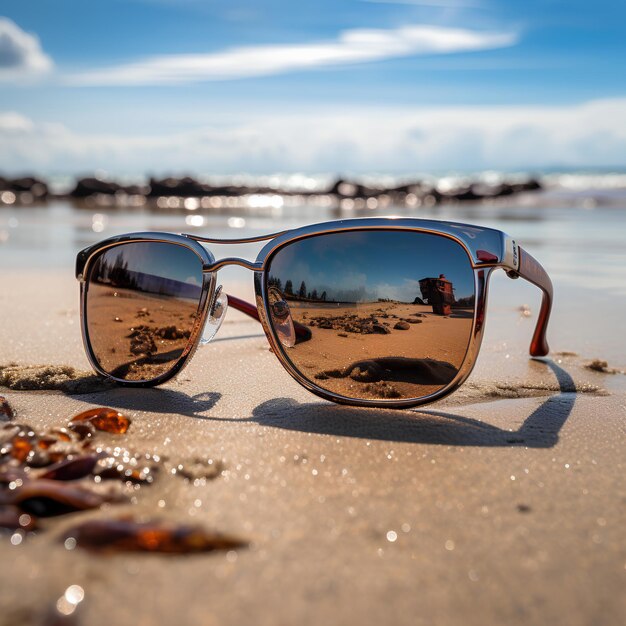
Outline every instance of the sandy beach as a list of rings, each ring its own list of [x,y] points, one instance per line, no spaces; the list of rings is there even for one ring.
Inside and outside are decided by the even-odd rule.
[[[354,394],[370,398],[418,397],[435,392],[454,378],[464,358],[471,331],[473,313],[468,309],[456,309],[451,316],[435,315],[430,306],[397,302],[379,302],[365,303],[354,306],[292,302],[290,306],[292,319],[310,329],[312,337],[285,351],[287,355],[312,381],[326,389],[345,396]]]
[[[168,370],[182,353],[187,343],[196,317],[197,303],[184,299],[170,299],[146,295],[139,296],[131,289],[119,289],[104,285],[94,285],[91,289],[88,311],[94,354],[97,360],[105,369],[119,378],[134,380],[153,378]],[[146,358],[148,354],[155,355],[150,359]]]
[[[507,2],[503,0],[197,1],[71,2],[2,2],[0,23],[0,626],[626,626],[626,116],[624,2]]]
[[[55,607],[70,585],[80,585],[85,597],[67,623],[88,624],[381,624],[621,624],[626,613],[623,590],[625,570],[624,490],[624,376],[587,368],[593,358],[608,358],[610,367],[624,368],[613,356],[623,352],[623,335],[610,332],[618,323],[619,309],[607,306],[607,325],[590,337],[575,331],[586,311],[575,290],[561,280],[551,334],[552,360],[530,361],[526,355],[540,296],[533,288],[498,276],[492,287],[487,329],[479,362],[465,387],[447,399],[416,411],[366,410],[337,406],[314,397],[292,380],[269,349],[259,325],[231,309],[215,341],[200,350],[178,378],[155,390],[111,388],[91,379],[79,332],[78,287],[70,269],[1,270],[1,365],[16,363],[14,369],[0,369],[5,385],[39,379],[25,365],[73,366],[85,392],[0,390],[17,414],[13,420],[40,429],[62,426],[75,414],[95,406],[113,407],[133,420],[126,434],[97,433],[99,443],[169,459],[152,484],[133,487],[125,502],[106,504],[101,509],[42,519],[38,531],[13,540],[10,531],[1,536],[0,625],[64,623]],[[241,539],[245,547],[200,554],[164,555],[123,552],[100,554],[63,544],[69,529],[86,520],[127,516],[200,526]],[[171,470],[210,460],[224,469],[202,481],[185,479]],[[222,282],[231,294],[250,298],[251,279],[244,270]]]

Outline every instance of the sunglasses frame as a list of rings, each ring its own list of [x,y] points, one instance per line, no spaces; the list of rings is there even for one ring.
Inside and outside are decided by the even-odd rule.
[[[501,268],[512,278],[523,277],[543,290],[543,299],[530,349],[531,356],[545,356],[549,351],[546,334],[553,296],[551,281],[542,266],[508,235],[500,230],[465,224],[410,218],[383,217],[333,221],[256,237],[233,239],[219,239],[186,234],[143,232],[111,237],[79,252],[76,261],[76,277],[80,281],[81,305],[81,331],[86,352],[91,365],[99,374],[124,386],[151,387],[164,383],[179,373],[190,360],[198,346],[215,294],[218,270],[228,265],[237,265],[253,271],[256,306],[231,296],[227,297],[230,306],[260,321],[271,348],[283,366],[296,381],[314,394],[337,403],[365,407],[410,408],[432,402],[451,394],[468,378],[476,362],[483,337],[490,276],[495,269]],[[269,307],[266,271],[277,252],[295,241],[327,234],[366,230],[415,232],[435,235],[453,240],[463,248],[474,273],[475,291],[475,305],[471,333],[464,359],[455,377],[446,385],[434,393],[418,398],[386,399],[360,399],[343,396],[318,386],[306,377],[294,366],[269,319]],[[87,309],[88,277],[92,261],[106,249],[132,242],[159,242],[186,247],[198,256],[202,264],[203,280],[199,309],[185,349],[170,370],[151,380],[130,381],[112,376],[100,367],[91,345],[87,328]],[[254,262],[238,257],[229,257],[216,260],[212,252],[201,244],[241,244],[267,241]],[[297,335],[310,332],[295,322]]]

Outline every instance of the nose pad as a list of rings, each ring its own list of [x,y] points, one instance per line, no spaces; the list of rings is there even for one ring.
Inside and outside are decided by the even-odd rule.
[[[219,329],[224,318],[228,307],[228,300],[227,296],[222,290],[221,284],[217,289],[210,305],[206,321],[200,341],[200,345],[206,345],[212,340]]]
[[[296,342],[296,334],[289,306],[280,290],[272,286],[268,291],[269,311],[275,331],[281,343],[285,347],[290,348],[294,346]]]

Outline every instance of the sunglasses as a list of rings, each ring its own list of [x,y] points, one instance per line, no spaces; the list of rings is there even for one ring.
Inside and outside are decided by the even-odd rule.
[[[351,405],[403,408],[439,400],[456,389],[467,379],[476,361],[484,329],[489,277],[499,267],[512,278],[523,277],[543,290],[543,300],[529,351],[533,357],[548,354],[546,331],[552,303],[552,283],[541,265],[502,231],[477,226],[421,219],[375,218],[336,221],[257,237],[229,240],[163,233],[136,233],[113,237],[84,249],[77,255],[76,274],[81,286],[81,326],[86,353],[96,372],[123,385],[156,386],[175,376],[186,365],[199,345],[208,343],[216,333],[229,306],[259,321],[276,356],[291,376],[310,391],[328,400]],[[256,306],[224,293],[218,283],[218,270],[232,264],[254,271]],[[267,241],[254,262],[239,258],[216,258],[203,244],[242,244]]]

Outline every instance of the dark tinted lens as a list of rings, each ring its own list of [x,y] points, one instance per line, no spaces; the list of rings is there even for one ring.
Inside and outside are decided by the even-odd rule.
[[[455,377],[465,357],[472,329],[475,297],[474,273],[467,254],[460,244],[443,236],[407,231],[351,231],[311,237],[292,243],[279,250],[272,259],[268,273],[268,288],[281,291],[294,321],[307,326],[311,332],[309,340],[305,331],[293,347],[283,346],[285,353],[299,371],[318,386],[343,396],[362,399],[380,399],[419,398],[438,391]]]
[[[103,370],[118,378],[135,381],[152,380],[169,371],[177,362],[188,343],[198,311],[201,297],[203,276],[201,259],[191,250],[178,244],[150,242],[136,242],[118,245],[105,250],[92,264],[88,276],[86,308],[86,328],[95,359]]]

